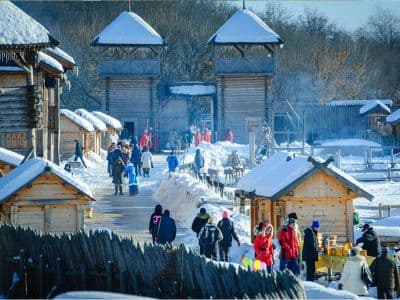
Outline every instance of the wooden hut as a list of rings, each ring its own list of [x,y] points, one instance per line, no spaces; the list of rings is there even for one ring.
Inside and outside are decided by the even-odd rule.
[[[64,232],[74,232],[83,229],[84,225],[84,210],[89,206],[91,201],[94,201],[90,188],[84,183],[64,171],[56,165],[42,158],[32,158],[21,165],[0,179],[0,218],[2,223],[30,227],[45,232],[63,233]]]
[[[218,104],[215,113],[218,118],[218,131],[221,135],[226,129],[231,129],[234,133],[236,142],[248,143],[249,131],[256,131],[262,128],[263,121],[271,122],[272,116],[272,80],[275,70],[274,46],[284,44],[279,36],[271,29],[257,16],[249,10],[239,10],[218,29],[208,40],[208,44],[214,46],[214,72],[216,76]]]
[[[160,76],[160,48],[166,44],[158,33],[138,15],[132,12],[123,12],[93,39],[92,46],[102,47],[101,54],[99,75],[103,82],[104,94],[102,110],[121,121],[129,136],[135,135],[140,136],[144,129],[151,127],[156,130],[157,123],[155,119],[158,114],[158,103],[156,89]],[[118,59],[113,55],[118,54]]]
[[[92,124],[95,130],[95,133],[93,143],[92,151],[97,154],[100,155],[102,137],[107,131],[107,127],[105,123],[95,116],[86,110],[81,108],[82,109],[78,109],[74,112]]]
[[[17,153],[4,148],[0,147],[0,177],[3,176],[9,172],[14,169],[23,161],[24,157],[21,155]]]
[[[0,119],[0,146],[24,154],[32,149],[34,155],[42,156],[58,163],[59,127],[59,116],[58,112],[61,90],[61,83],[65,81],[64,72],[73,67],[72,63],[62,59],[56,60],[52,48],[59,43],[50,35],[48,30],[9,1],[0,1],[0,30],[3,34],[0,38]]]
[[[107,131],[105,131],[102,137],[101,144],[101,148],[104,149],[108,149],[108,148],[110,144],[110,136],[113,134],[120,134],[120,133],[122,129],[122,125],[120,121],[116,119],[109,115],[99,111],[92,111],[91,113],[97,118],[107,125]]]
[[[75,140],[81,141],[80,142],[83,147],[85,156],[94,148],[95,140],[95,129],[91,123],[85,119],[71,111],[67,109],[60,109],[60,126],[61,130],[60,137],[60,154],[63,159],[67,159],[74,155],[75,151]]]
[[[399,147],[400,143],[400,109],[398,109],[386,117],[386,123],[390,125],[392,129],[392,135],[394,140],[394,144]]]
[[[251,199],[251,229],[262,220],[267,219],[276,229],[282,225],[288,213],[293,212],[297,213],[301,233],[315,218],[321,222],[321,233],[329,235],[337,235],[340,242],[353,241],[353,199],[363,197],[370,200],[374,197],[355,179],[330,164],[334,160],[331,158],[324,162],[314,158],[301,156],[293,158],[284,152],[277,152],[244,176],[240,181],[236,193],[242,197],[247,197]]]

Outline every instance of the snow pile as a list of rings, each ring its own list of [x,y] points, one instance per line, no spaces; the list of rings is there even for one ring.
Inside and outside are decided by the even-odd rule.
[[[59,58],[68,62],[71,64],[76,65],[74,58],[72,57],[59,47],[55,47],[53,48],[49,47],[45,49],[49,55],[53,56],[57,59]]]
[[[107,127],[105,123],[92,114],[86,110],[81,108],[82,109],[79,109],[75,110],[75,113],[79,115],[83,118],[90,122],[95,128],[96,130],[105,131],[107,130]]]
[[[214,85],[205,85],[195,84],[193,85],[189,85],[171,86],[169,89],[171,94],[191,95],[208,95],[213,94],[217,91]]]
[[[95,45],[164,45],[164,41],[156,31],[138,15],[132,12],[123,12],[114,20],[98,35],[94,38],[93,43]]]
[[[99,111],[92,111],[93,116],[94,115],[103,122],[107,125],[114,128],[115,129],[120,130],[118,129],[122,129],[122,125],[120,121],[112,117],[111,116]]]
[[[369,140],[359,139],[337,139],[339,140],[334,140],[325,142],[320,145],[322,147],[345,147],[349,146],[358,147],[382,147],[380,144]]]
[[[42,25],[16,6],[10,1],[0,1],[0,45],[23,45],[46,44],[52,43],[52,39],[49,34],[49,31]]]
[[[89,186],[77,178],[74,178],[68,173],[53,163],[42,158],[37,157],[29,160],[4,176],[5,177],[0,178],[0,202],[6,199],[30,182],[40,175],[45,172],[50,172],[73,186],[88,196],[93,198],[92,192]],[[49,167],[49,170],[45,169]]]
[[[277,148],[282,149],[302,149],[303,147],[303,142],[299,141],[294,141],[289,143],[289,146],[287,142],[286,142],[279,144]],[[309,144],[305,143],[304,142],[304,146],[305,150],[309,152],[311,150],[311,146]]]
[[[306,294],[307,299],[358,299],[360,298],[356,295],[347,291],[336,290],[332,288],[327,288],[317,283],[305,281],[303,282]]]
[[[393,104],[393,100],[389,99],[370,99],[368,100],[333,100],[327,103],[326,105],[331,106],[346,106],[351,105],[362,106],[367,104],[376,102],[378,100],[382,103],[387,106],[392,106]]]
[[[10,165],[13,166],[18,166],[24,158],[24,156],[10,150],[0,147],[0,161]]]
[[[232,16],[209,38],[208,42],[209,44],[228,43],[256,43],[265,44],[269,43],[274,44],[280,44],[282,42],[278,34],[276,33],[262,21],[259,17],[249,10],[245,9],[246,10],[239,10]]]
[[[383,103],[379,100],[374,100],[367,104],[366,104],[360,108],[359,113],[361,115],[365,114],[372,110],[376,107],[378,106],[382,108],[384,110],[390,114],[391,112],[390,108]]]
[[[62,115],[66,117],[72,121],[82,128],[87,131],[92,132],[95,130],[92,124],[88,121],[77,114],[67,109],[60,109],[60,115]]]
[[[38,54],[39,54],[38,56],[39,64],[42,65],[49,67],[60,73],[63,73],[64,71],[62,64],[55,59],[49,55],[43,52],[39,51]]]
[[[397,124],[400,119],[400,109],[397,109],[397,110],[393,112],[393,113],[386,117],[386,122],[389,123],[393,124],[393,125]]]

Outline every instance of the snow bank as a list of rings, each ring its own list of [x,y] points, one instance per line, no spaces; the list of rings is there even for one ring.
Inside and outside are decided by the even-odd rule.
[[[0,147],[0,161],[13,166],[18,166],[22,160],[23,160],[24,156],[10,150]]]
[[[303,147],[303,142],[299,141],[294,141],[290,143],[289,142],[289,146],[287,142],[286,142],[279,144],[277,148],[282,149],[289,149],[293,148],[298,149],[298,148],[302,149]],[[304,143],[304,148],[309,151],[311,148],[310,144]]]
[[[320,145],[322,147],[341,147],[345,146],[364,147],[382,147],[380,144],[372,141],[361,139],[337,139],[339,140],[334,140],[325,142]]]
[[[373,109],[378,106],[380,107],[390,114],[391,112],[390,108],[383,103],[379,100],[374,100],[367,104],[366,104],[360,108],[359,113],[361,115],[365,114],[372,110]]]
[[[58,47],[54,47],[54,48],[49,47],[47,48],[46,49],[47,53],[51,56],[53,55],[57,57],[55,58],[60,58],[74,65],[76,65],[76,63],[73,57],[66,53],[65,51]]]
[[[337,290],[336,290],[332,288],[327,288],[319,284],[312,282],[305,281],[303,282],[306,294],[307,299],[358,299],[360,298],[356,295],[347,291]]]
[[[83,118],[87,120],[89,122],[98,130],[102,131],[106,131],[107,129],[107,127],[105,123],[92,114],[86,110],[81,108],[82,109],[79,109],[75,110],[75,113],[79,115]]]
[[[99,111],[92,111],[92,114],[102,121],[107,125],[112,127],[115,129],[122,129],[122,125],[120,121],[112,117],[111,116]]]
[[[362,106],[372,102],[373,103],[377,100],[378,100],[382,103],[388,106],[392,106],[393,104],[393,100],[389,99],[371,99],[367,100],[333,100],[327,103],[326,105],[331,106],[344,106],[353,105]]]

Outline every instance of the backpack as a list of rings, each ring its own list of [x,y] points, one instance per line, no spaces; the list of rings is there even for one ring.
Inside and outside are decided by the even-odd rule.
[[[370,272],[367,268],[369,267],[365,264],[367,263],[363,263],[361,267],[361,279],[366,286],[369,287],[373,282],[373,280]]]

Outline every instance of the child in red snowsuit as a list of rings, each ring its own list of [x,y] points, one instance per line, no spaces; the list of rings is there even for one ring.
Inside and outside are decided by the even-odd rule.
[[[268,273],[272,273],[273,257],[274,251],[272,239],[273,235],[273,228],[271,224],[264,224],[262,228],[261,234],[260,234],[255,238],[253,246],[256,254],[256,258],[262,262],[266,263]]]

